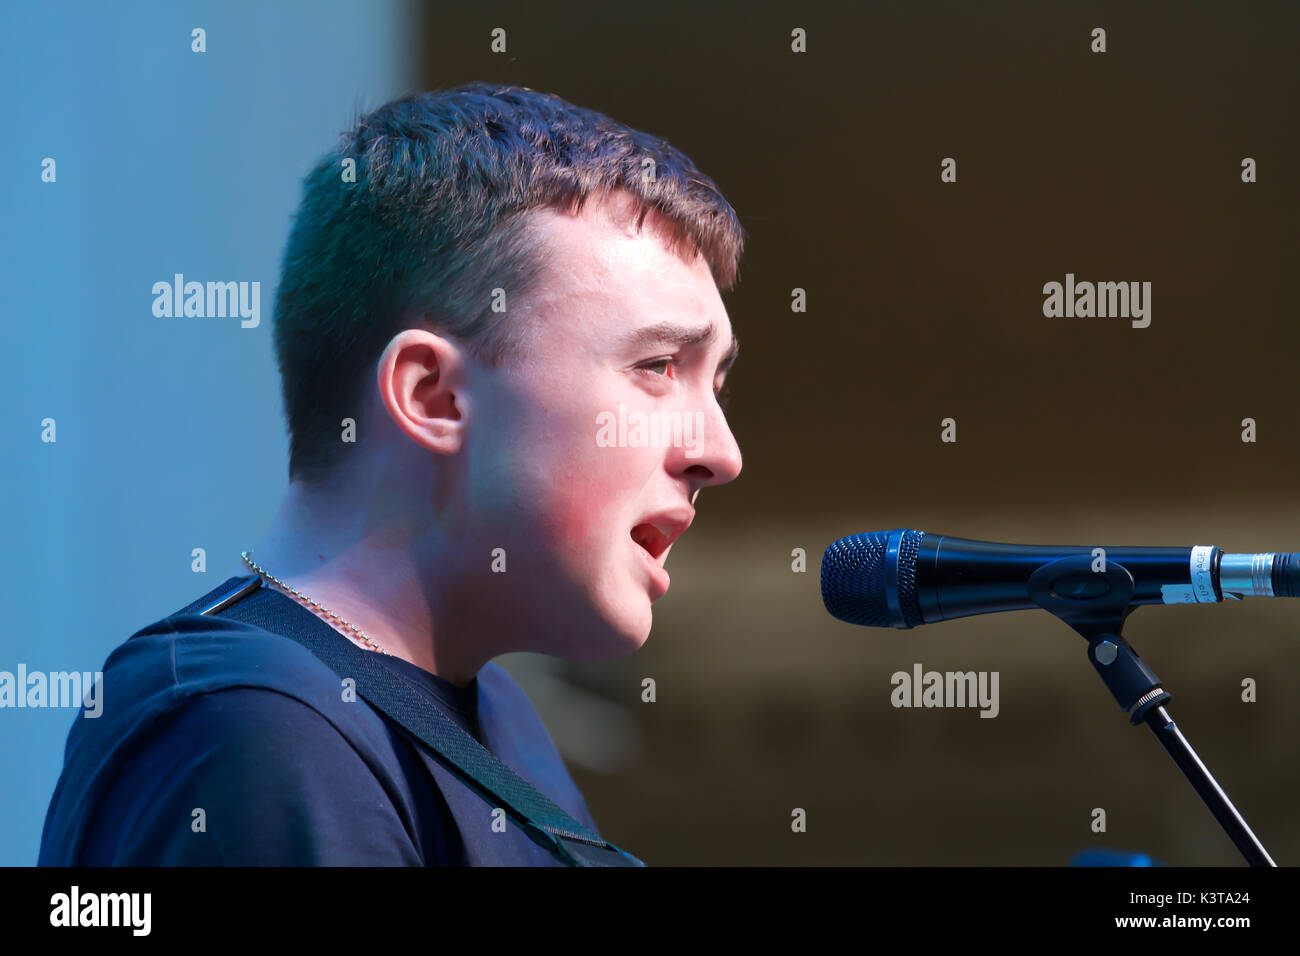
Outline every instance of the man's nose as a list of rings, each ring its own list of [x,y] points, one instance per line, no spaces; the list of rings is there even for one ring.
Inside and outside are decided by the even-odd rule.
[[[685,474],[694,480],[696,487],[727,484],[738,476],[742,468],[742,455],[737,442],[720,408],[715,406],[710,412],[699,411],[695,413],[693,442],[685,443],[677,459]]]

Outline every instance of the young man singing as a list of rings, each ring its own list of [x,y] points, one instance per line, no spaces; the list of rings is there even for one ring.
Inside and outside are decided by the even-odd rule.
[[[738,346],[719,293],[734,284],[744,235],[736,214],[709,178],[671,145],[552,96],[520,88],[473,85],[400,99],[366,115],[310,173],[285,254],[275,313],[274,338],[290,435],[289,492],[265,537],[232,566],[227,584],[127,640],[104,664],[105,715],[77,719],[46,822],[39,862],[54,865],[313,865],[550,864],[556,860],[364,699],[349,698],[339,674],[306,648],[256,620],[328,625],[594,834],[597,827],[534,709],[494,657],[509,652],[536,652],[568,659],[608,659],[636,651],[650,635],[652,603],[668,591],[667,552],[692,521],[700,489],[732,481],[742,461],[718,398]],[[255,577],[260,586],[223,615],[197,613],[207,598]]]

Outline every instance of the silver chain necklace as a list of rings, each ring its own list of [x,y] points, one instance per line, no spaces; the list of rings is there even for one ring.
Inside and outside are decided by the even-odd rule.
[[[346,621],[334,613],[268,573],[251,559],[251,551],[245,551],[241,553],[243,559],[251,568],[300,600],[305,602],[313,608],[322,612],[342,626],[352,631],[361,642],[371,649],[389,656],[393,656],[366,636],[360,628]]]

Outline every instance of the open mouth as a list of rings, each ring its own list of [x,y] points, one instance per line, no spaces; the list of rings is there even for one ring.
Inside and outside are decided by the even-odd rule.
[[[630,529],[630,537],[639,546],[657,563],[661,564],[665,554],[677,538],[681,536],[692,523],[694,516],[694,509],[678,507],[650,515]]]
[[[670,545],[671,538],[652,523],[642,523],[633,527],[630,534],[633,540],[649,554],[652,559],[658,561]]]

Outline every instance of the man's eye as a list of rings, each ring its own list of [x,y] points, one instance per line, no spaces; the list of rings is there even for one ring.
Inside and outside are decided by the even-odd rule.
[[[660,358],[637,367],[644,370],[649,371],[653,374],[659,376],[667,377],[669,369],[677,363],[671,358]],[[657,372],[652,370],[663,366],[663,372]]]

